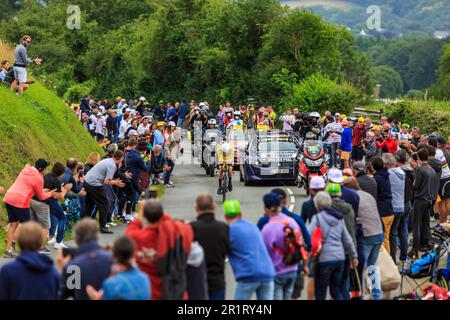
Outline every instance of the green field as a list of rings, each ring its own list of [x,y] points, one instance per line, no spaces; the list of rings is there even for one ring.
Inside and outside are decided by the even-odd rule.
[[[280,2],[284,5],[287,5],[292,8],[306,8],[322,6],[326,9],[330,9],[334,8],[339,9],[351,9],[355,7],[355,5],[349,2],[345,1],[323,0],[293,0],[289,1],[284,1]]]
[[[41,84],[37,83],[32,85],[23,98],[19,97],[13,92],[4,86],[0,86],[0,99],[1,103],[0,112],[0,149],[2,153],[2,161],[0,161],[0,186],[9,187],[26,163],[33,164],[39,158],[45,158],[52,163],[59,161],[64,163],[70,157],[74,157],[84,162],[91,151],[101,151],[97,144],[82,126],[74,114],[57,95],[46,89]],[[5,208],[0,199],[0,244],[4,234],[4,228],[6,223]],[[4,247],[0,245],[0,252]]]

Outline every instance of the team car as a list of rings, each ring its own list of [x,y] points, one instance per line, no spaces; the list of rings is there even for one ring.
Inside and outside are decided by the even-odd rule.
[[[276,133],[268,131],[259,131],[251,137],[245,151],[244,159],[240,166],[240,180],[248,187],[256,182],[271,181],[279,181],[294,184],[297,176],[297,156],[300,149],[300,141],[295,137],[289,134],[283,133]]]

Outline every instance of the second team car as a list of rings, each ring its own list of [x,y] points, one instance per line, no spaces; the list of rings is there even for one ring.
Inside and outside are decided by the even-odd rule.
[[[301,146],[299,140],[295,137],[289,134],[277,132],[265,131],[261,131],[255,133],[249,140],[242,163],[240,165],[240,179],[247,186],[251,185],[256,182],[271,181],[290,183],[294,184],[297,177],[297,156]]]

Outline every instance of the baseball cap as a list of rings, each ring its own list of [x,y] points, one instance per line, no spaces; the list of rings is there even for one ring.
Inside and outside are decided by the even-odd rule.
[[[335,116],[341,116],[341,114],[339,113],[335,113]]]
[[[172,127],[176,126],[175,122],[171,121],[167,124]]]
[[[336,183],[329,183],[327,187],[327,191],[331,197],[338,197],[342,196],[342,193],[340,184]]]
[[[356,171],[365,171],[366,167],[364,162],[360,161],[353,163],[353,169]]]
[[[366,136],[371,137],[375,137],[375,134],[373,132],[369,131],[366,133]]]
[[[128,108],[124,111],[126,112],[130,112],[133,111],[129,108]]]
[[[39,171],[41,171],[47,168],[50,164],[49,162],[44,159],[38,159],[35,163],[35,168]]]
[[[236,200],[226,200],[223,205],[225,214],[225,216],[230,217],[234,217],[241,213],[241,211],[240,202]]]
[[[372,128],[372,130],[380,131],[380,126],[378,125],[374,125]]]
[[[277,208],[281,206],[281,200],[278,194],[274,193],[275,192],[270,192],[263,197],[264,207],[272,211],[276,211],[276,207]]]
[[[359,117],[358,120],[360,122],[365,122],[365,118],[363,117]]]
[[[164,126],[165,124],[165,122],[164,121],[161,121],[157,122],[157,124],[158,128],[160,126]]]
[[[344,180],[342,171],[338,169],[334,168],[328,172],[328,176],[329,180],[333,183],[342,183]]]
[[[138,136],[138,132],[135,130],[130,130],[128,134],[128,136]]]
[[[311,180],[309,185],[310,189],[317,190],[323,190],[325,187],[326,186],[324,178],[321,176],[313,176]]]
[[[437,140],[439,144],[446,144],[446,142],[445,138],[441,137],[438,137]]]

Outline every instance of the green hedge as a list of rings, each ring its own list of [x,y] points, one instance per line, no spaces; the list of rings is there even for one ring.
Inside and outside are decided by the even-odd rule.
[[[450,136],[450,107],[448,104],[441,102],[434,102],[406,100],[395,104],[387,105],[385,109],[387,115],[397,120],[420,128],[422,133],[438,133],[443,136],[446,137]]]

